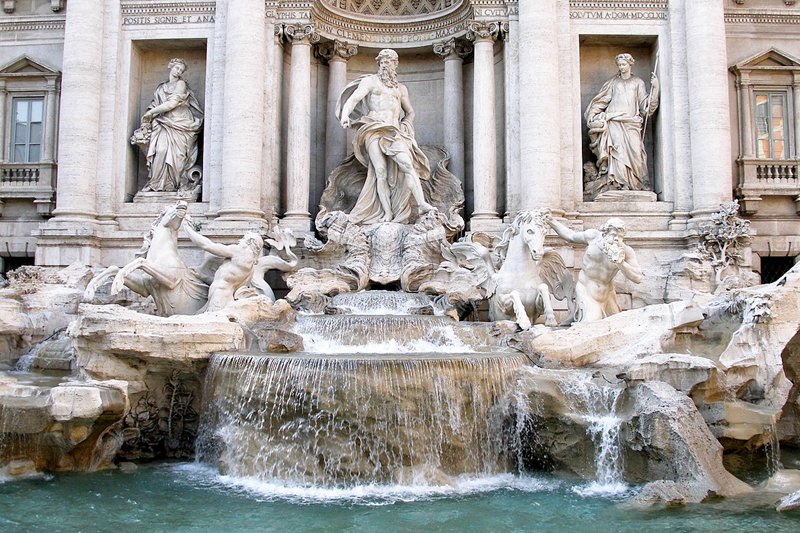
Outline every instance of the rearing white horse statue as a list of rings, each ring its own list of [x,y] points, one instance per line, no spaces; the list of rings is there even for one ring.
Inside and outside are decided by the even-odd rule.
[[[167,206],[153,223],[136,258],[123,267],[111,266],[91,280],[84,292],[83,300],[87,302],[91,301],[98,287],[109,277],[114,276],[111,293],[116,294],[124,285],[144,297],[152,296],[159,316],[184,315],[196,314],[207,302],[208,286],[201,273],[185,264],[178,254],[177,239],[178,231],[184,219],[187,208],[186,202],[179,202],[173,206]]]
[[[474,242],[463,242],[452,244],[451,250],[455,256],[470,267],[489,299],[489,319],[493,321],[504,320],[513,320],[523,329],[529,329],[539,316],[543,314],[545,318],[545,325],[552,327],[557,325],[550,297],[554,296],[559,300],[565,297],[564,282],[570,274],[558,253],[545,251],[544,240],[549,227],[545,221],[544,215],[548,211],[536,210],[520,212],[503,234],[501,241],[492,254],[486,247]]]

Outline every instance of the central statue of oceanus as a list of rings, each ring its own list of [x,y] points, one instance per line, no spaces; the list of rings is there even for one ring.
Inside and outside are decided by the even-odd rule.
[[[426,199],[421,182],[430,178],[430,164],[427,157],[417,144],[413,127],[414,111],[410,102],[407,88],[397,80],[398,55],[394,50],[384,49],[375,57],[379,67],[379,73],[360,77],[349,84],[340,96],[337,106],[337,117],[344,128],[358,127],[353,143],[354,153],[358,161],[368,169],[367,177],[357,201],[349,215],[351,222],[363,224],[382,222],[414,223],[419,215],[435,209]]]

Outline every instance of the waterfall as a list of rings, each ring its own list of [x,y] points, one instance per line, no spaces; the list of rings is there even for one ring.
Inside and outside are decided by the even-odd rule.
[[[515,370],[528,362],[525,357],[506,353],[487,353],[465,356],[411,357],[339,356],[334,358],[311,354],[278,357],[241,354],[220,354],[211,358],[205,384],[203,413],[197,449],[200,461],[218,464],[223,473],[304,486],[341,487],[367,483],[400,483],[447,484],[451,476],[466,474],[485,475],[508,471],[512,467],[503,426],[506,415],[500,404]]]
[[[769,440],[765,445],[765,449],[767,464],[767,472],[769,477],[772,477],[776,475],[782,467],[780,457],[780,448],[777,430],[777,425],[774,421],[772,424],[763,426],[763,432],[769,435]]]
[[[299,316],[294,327],[294,332],[303,336],[307,351],[324,355],[338,355],[372,353],[391,354],[406,353],[427,354],[438,353],[463,353],[497,351],[496,342],[490,338],[490,324],[456,324],[450,318],[431,316],[397,316],[349,315],[339,316],[313,315],[309,316]]]
[[[624,486],[623,473],[622,450],[620,439],[621,418],[617,414],[618,405],[624,389],[620,387],[599,385],[592,381],[592,374],[586,373],[578,376],[577,380],[563,381],[561,385],[562,391],[567,399],[573,404],[573,411],[587,423],[587,430],[596,450],[595,455],[596,473],[595,482],[586,489],[589,493],[617,492]]]

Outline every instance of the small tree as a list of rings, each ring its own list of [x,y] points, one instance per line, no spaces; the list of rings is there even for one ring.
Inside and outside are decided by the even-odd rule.
[[[739,205],[737,199],[730,203],[720,204],[720,209],[710,217],[712,222],[701,227],[700,238],[698,245],[698,250],[703,257],[710,261],[715,273],[715,284],[718,288],[723,279],[723,273],[730,268],[738,267],[744,262],[744,251],[749,245],[752,233],[749,222],[738,216]]]

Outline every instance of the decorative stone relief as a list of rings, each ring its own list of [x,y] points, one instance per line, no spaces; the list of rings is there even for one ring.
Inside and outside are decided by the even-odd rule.
[[[592,198],[609,191],[643,191],[647,180],[647,158],[644,146],[644,133],[648,117],[652,116],[659,104],[659,83],[654,71],[651,76],[651,90],[647,91],[644,81],[632,75],[631,71],[634,61],[630,54],[624,53],[615,56],[619,73],[605,83],[598,94],[590,102],[584,114],[589,131],[590,148],[597,158],[597,177],[586,185],[592,189],[587,191]]]
[[[131,144],[140,146],[146,153],[148,172],[148,181],[141,192],[177,192],[182,196],[196,200],[199,196],[201,188],[202,169],[196,165],[198,156],[198,138],[203,122],[203,112],[194,94],[182,76],[187,64],[181,58],[174,58],[169,62],[169,80],[160,84],[155,91],[153,100],[142,117],[140,126],[133,134],[130,140]]]
[[[385,16],[389,17],[422,15],[448,9],[463,2],[463,0],[326,0],[332,7],[358,14],[373,16]]]
[[[472,53],[473,48],[470,43],[461,39],[457,40],[454,37],[434,44],[433,49],[434,53],[443,59],[453,56],[458,57],[463,59]]]
[[[496,21],[479,21],[473,20],[468,22],[468,30],[466,37],[471,41],[482,39],[484,40],[489,39],[493,41],[497,39],[500,33],[501,23]]]
[[[744,257],[749,246],[752,233],[749,221],[745,220],[738,216],[739,204],[735,199],[732,203],[721,204],[718,212],[711,214],[711,222],[701,227],[700,240],[697,245],[697,250],[705,260],[709,261],[714,271],[715,292],[725,289],[729,289],[752,284],[740,267],[744,265]]]
[[[323,43],[318,46],[318,52],[321,57],[329,62],[339,60],[346,61],[358,53],[358,46],[344,41],[335,40],[333,41]]]
[[[319,34],[315,30],[314,25],[310,24],[285,24],[283,27],[283,34],[287,40],[292,43],[308,43],[313,44],[319,42],[320,38]]]

